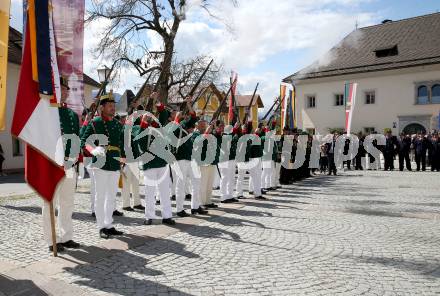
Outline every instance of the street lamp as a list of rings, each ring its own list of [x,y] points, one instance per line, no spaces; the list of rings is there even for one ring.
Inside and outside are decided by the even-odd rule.
[[[105,65],[101,68],[97,69],[98,75],[99,80],[101,84],[101,94],[106,94],[106,87],[111,74],[111,69]]]
[[[109,78],[110,72],[111,69],[104,65],[103,68],[101,68],[97,69],[99,81],[101,84],[106,83],[107,83]]]

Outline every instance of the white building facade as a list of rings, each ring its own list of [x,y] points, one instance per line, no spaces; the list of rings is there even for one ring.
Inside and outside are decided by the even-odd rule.
[[[439,130],[440,92],[440,13],[394,22],[387,22],[380,25],[361,29],[352,33],[329,53],[335,58],[329,65],[321,66],[313,65],[283,80],[292,84],[296,91],[296,117],[298,128],[312,133],[327,134],[331,129],[345,129],[345,117],[344,84],[348,82],[358,83],[352,125],[352,133],[369,133],[373,131],[383,133],[385,129],[391,129],[394,135],[401,133],[429,132]],[[353,35],[357,36],[356,42],[346,42],[353,39]]]

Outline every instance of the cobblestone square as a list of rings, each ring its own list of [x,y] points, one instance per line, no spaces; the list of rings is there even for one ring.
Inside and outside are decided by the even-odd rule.
[[[368,171],[361,172],[347,171],[338,176],[316,176],[269,193],[267,201],[256,201],[250,198],[244,199],[239,206],[221,206],[218,211],[211,211],[210,215],[179,219],[175,228],[158,225],[144,226],[141,211],[116,218],[117,227],[127,233],[120,239],[106,241],[98,238],[96,226],[91,216],[87,183],[81,183],[76,196],[74,217],[75,237],[83,246],[81,250],[62,253],[59,258],[52,258],[42,240],[40,200],[36,197],[4,198],[0,200],[1,239],[0,244],[0,295],[98,295],[440,295],[440,185],[438,173],[424,173]]]

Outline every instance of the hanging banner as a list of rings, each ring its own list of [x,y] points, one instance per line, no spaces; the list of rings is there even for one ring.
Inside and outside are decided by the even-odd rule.
[[[281,124],[281,131],[282,133],[285,125],[285,101],[286,89],[286,85],[280,85],[280,98],[281,106],[280,110],[281,114],[280,115],[281,121],[280,126]]]
[[[346,83],[345,86],[345,92],[344,96],[345,100],[345,128],[347,135],[351,135],[351,130],[353,115],[353,110],[354,112],[356,93],[357,87],[357,83]]]
[[[83,60],[84,18],[85,0],[52,0],[54,36],[56,43],[57,59],[59,75],[67,79],[68,83],[70,89],[68,93],[67,102],[68,107],[75,111],[80,119],[84,106]],[[59,90],[56,89],[54,93],[59,94]]]
[[[289,90],[289,98],[287,104],[286,114],[286,118],[287,124],[290,129],[292,129],[295,127],[294,120],[294,102],[293,98],[294,96],[294,92],[293,90]]]
[[[9,0],[5,0],[0,2],[0,130],[4,130],[6,125],[6,120],[5,116],[6,108],[6,99],[7,91],[6,93],[7,81],[7,74],[8,56],[9,24],[10,2]]]

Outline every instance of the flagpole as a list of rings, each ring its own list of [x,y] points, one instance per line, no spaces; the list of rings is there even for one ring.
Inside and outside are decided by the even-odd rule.
[[[57,257],[57,244],[56,240],[55,215],[53,203],[53,200],[49,202],[50,207],[50,211],[51,229],[52,237],[53,255],[55,257]]]

